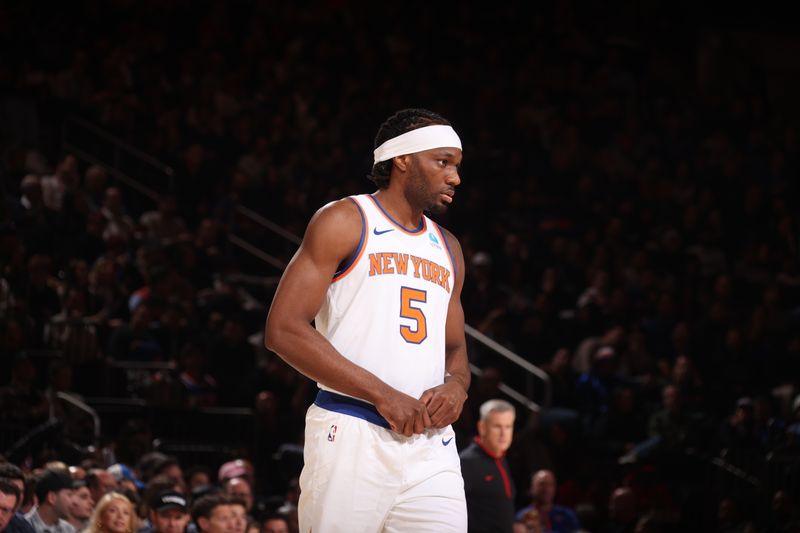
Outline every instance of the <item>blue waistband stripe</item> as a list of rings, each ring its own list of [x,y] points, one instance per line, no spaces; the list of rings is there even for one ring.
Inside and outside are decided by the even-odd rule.
[[[362,419],[379,426],[390,429],[389,423],[383,416],[379,414],[375,407],[367,402],[327,391],[321,389],[317,394],[314,404],[324,409]]]

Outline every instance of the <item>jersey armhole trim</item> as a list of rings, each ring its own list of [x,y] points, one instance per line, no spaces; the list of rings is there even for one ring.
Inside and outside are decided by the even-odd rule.
[[[358,209],[362,224],[360,241],[352,259],[342,267],[339,271],[335,273],[332,282],[335,282],[341,279],[351,271],[358,262],[366,248],[368,238],[366,217],[364,212],[358,201],[356,201],[354,197],[347,197]]]
[[[447,250],[451,265],[453,273],[453,277],[454,287],[456,282],[457,272],[456,265],[454,257],[448,241],[439,225],[435,223],[433,224],[444,243]]]

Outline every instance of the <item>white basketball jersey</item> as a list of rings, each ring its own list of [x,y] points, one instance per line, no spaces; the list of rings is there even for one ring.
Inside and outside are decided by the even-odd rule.
[[[349,198],[358,206],[363,219],[361,239],[354,259],[335,275],[315,321],[316,328],[345,357],[374,374],[393,388],[418,399],[426,389],[442,384],[445,376],[445,327],[449,301],[455,282],[455,272],[451,254],[441,229],[424,215],[420,228],[409,232],[390,217],[370,194]]]

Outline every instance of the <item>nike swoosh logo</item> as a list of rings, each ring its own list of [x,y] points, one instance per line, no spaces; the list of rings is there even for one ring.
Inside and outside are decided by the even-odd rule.
[[[448,440],[442,439],[442,442],[443,446],[447,446],[453,439],[453,437],[449,437],[451,438],[447,439]]]
[[[391,228],[386,230],[378,231],[378,229],[376,228],[374,228],[373,233],[376,235],[380,235],[393,231],[393,229]]]

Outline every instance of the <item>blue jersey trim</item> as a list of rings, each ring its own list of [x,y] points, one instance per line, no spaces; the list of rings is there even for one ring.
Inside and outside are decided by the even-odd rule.
[[[457,268],[455,259],[450,247],[448,240],[440,225],[436,224],[438,231],[444,242],[446,248],[450,257],[451,263],[453,270],[453,286],[455,286],[457,274]]]
[[[351,259],[336,272],[333,277],[334,279],[349,269],[356,260],[360,257],[360,253],[365,241],[366,225],[367,227],[366,220],[363,210],[357,201],[353,197],[347,198],[354,203],[358,209],[362,222],[361,235],[359,243]]]
[[[320,390],[317,395],[314,404],[324,409],[362,419],[373,424],[390,429],[388,421],[380,414],[374,406],[364,401],[323,390]]]
[[[375,197],[369,194],[369,197],[375,204],[386,218],[393,224],[398,228],[405,232],[409,234],[416,235],[421,234],[426,228],[425,217],[423,216],[421,221],[419,225],[416,229],[410,230],[398,222],[390,216]]]

